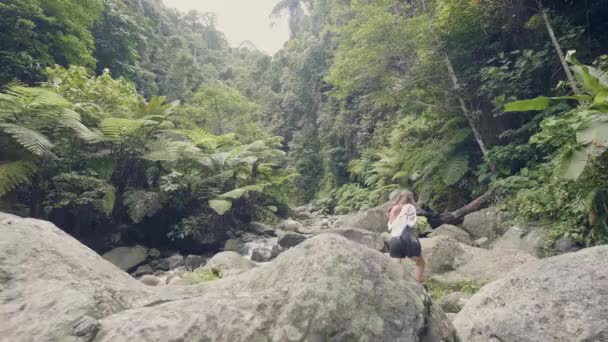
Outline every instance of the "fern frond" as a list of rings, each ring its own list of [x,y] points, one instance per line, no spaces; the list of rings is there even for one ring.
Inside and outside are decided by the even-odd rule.
[[[28,183],[31,177],[38,172],[38,167],[34,162],[27,160],[18,160],[20,161],[4,162],[0,162],[0,197],[5,195],[13,190],[20,185]]]
[[[464,155],[457,155],[448,159],[441,171],[441,175],[443,182],[447,185],[452,185],[458,182],[468,171],[469,162],[468,160],[468,156]]]
[[[128,209],[128,215],[134,223],[139,223],[146,217],[152,217],[164,207],[164,197],[159,193],[133,189],[125,192],[123,200]]]
[[[263,192],[263,185],[249,185],[251,186],[247,186],[240,188],[238,188],[223,194],[219,196],[220,198],[227,199],[231,199],[235,200],[241,198],[246,194],[250,193],[251,192]]]
[[[0,125],[0,130],[1,130],[8,134],[23,147],[35,155],[41,156],[49,154],[54,145],[43,135],[31,129],[22,126],[5,123]]]
[[[212,209],[219,215],[223,215],[227,212],[232,208],[232,203],[231,201],[223,200],[210,200],[208,203],[211,209]]]
[[[100,129],[106,139],[111,140],[118,141],[122,140],[142,127],[146,122],[142,120],[137,120],[122,118],[108,118],[103,120],[100,124]]]

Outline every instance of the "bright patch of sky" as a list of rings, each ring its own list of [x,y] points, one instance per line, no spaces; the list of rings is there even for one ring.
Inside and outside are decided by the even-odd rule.
[[[270,18],[270,13],[275,5],[280,0],[162,0],[167,7],[175,8],[183,12],[187,12],[191,10],[196,10],[202,13],[211,12],[215,13],[218,19],[217,26],[226,36],[231,45],[237,47],[244,41],[250,41],[260,50],[272,55],[283,47],[284,42],[288,40],[289,32],[286,18]]]

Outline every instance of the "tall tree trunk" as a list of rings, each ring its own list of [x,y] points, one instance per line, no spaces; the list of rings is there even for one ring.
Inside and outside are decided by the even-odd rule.
[[[581,91],[579,90],[574,78],[568,65],[564,55],[560,44],[556,37],[547,13],[542,4],[542,0],[536,0],[537,5],[541,13],[551,40],[557,53],[563,68],[573,91],[576,95],[580,95]]]
[[[476,141],[484,157],[488,154],[486,146],[480,133],[473,119],[472,114],[469,110],[463,97],[462,96],[461,88],[456,74],[450,59],[442,44],[439,40],[438,36],[434,30],[431,18],[429,18],[428,24],[429,30],[432,36],[444,59],[452,85],[458,99],[462,111],[474,135]],[[423,10],[431,16],[430,12],[425,1],[423,0],[421,3]]]
[[[472,116],[472,114],[468,109],[464,100],[461,93],[461,88],[457,76],[455,72],[452,64],[447,53],[442,49],[442,51],[451,81],[452,81],[454,91],[455,91],[462,111],[474,135],[476,141],[483,155],[487,157],[487,150],[485,144],[479,131],[477,128]]]

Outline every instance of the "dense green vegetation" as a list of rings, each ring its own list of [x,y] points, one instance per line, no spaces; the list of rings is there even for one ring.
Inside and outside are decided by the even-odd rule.
[[[114,244],[142,240],[150,244],[173,243],[184,249],[214,246],[251,220],[271,221],[287,214],[289,205],[311,202],[340,214],[381,204],[400,185],[414,189],[421,200],[440,212],[453,210],[491,190],[496,202],[525,220],[545,223],[556,237],[566,236],[585,244],[608,242],[608,15],[606,1],[468,0],[401,1],[397,0],[279,0],[272,15],[288,15],[291,37],[283,49],[271,58],[247,44],[233,49],[215,26],[214,14],[178,13],[163,6],[160,0],[7,0],[0,3],[0,209],[50,220],[95,248],[104,249]]]

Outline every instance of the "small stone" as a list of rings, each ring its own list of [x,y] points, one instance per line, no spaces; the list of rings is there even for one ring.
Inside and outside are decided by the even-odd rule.
[[[188,255],[185,260],[185,263],[186,269],[190,271],[200,267],[204,264],[205,260],[202,256],[196,255]]]
[[[141,282],[146,285],[151,286],[156,286],[160,284],[160,280],[158,277],[151,275],[144,275],[144,276],[140,278],[140,282]]]
[[[490,246],[490,240],[486,237],[482,237],[478,239],[477,239],[473,242],[474,246],[488,249]]]
[[[148,251],[148,256],[152,259],[157,259],[161,257],[161,252],[157,249],[153,248]]]
[[[266,262],[271,260],[272,258],[272,251],[266,248],[258,247],[253,250],[251,258],[252,261],[261,262]]]

